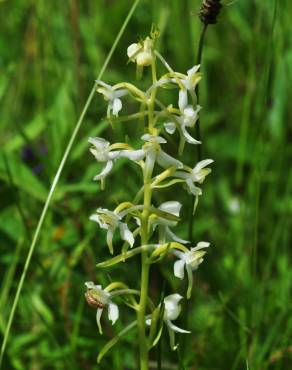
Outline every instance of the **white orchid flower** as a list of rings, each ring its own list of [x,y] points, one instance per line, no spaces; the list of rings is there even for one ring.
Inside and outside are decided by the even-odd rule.
[[[147,141],[143,148],[146,154],[145,167],[145,171],[152,172],[155,162],[156,161],[161,167],[166,169],[170,167],[183,168],[183,163],[180,161],[172,157],[165,152],[161,148],[161,144],[168,143],[163,137],[148,134],[144,134],[141,138],[142,140]]]
[[[196,165],[190,172],[180,171],[176,171],[174,174],[176,177],[184,179],[188,188],[189,192],[196,196],[203,194],[200,188],[195,186],[194,183],[203,183],[206,177],[211,171],[211,169],[206,167],[210,164],[214,162],[212,159],[207,159],[199,162]]]
[[[87,288],[85,295],[86,299],[88,303],[91,307],[97,308],[96,319],[98,327],[100,334],[102,334],[102,329],[100,321],[103,310],[106,308],[108,309],[108,317],[112,324],[114,325],[119,316],[119,310],[117,305],[111,301],[111,293],[103,289],[101,285],[96,285],[92,282],[86,282],[85,284]]]
[[[192,283],[193,279],[192,272],[196,270],[201,263],[203,262],[203,258],[207,251],[201,249],[209,248],[210,243],[202,241],[197,244],[197,247],[192,248],[187,252],[182,252],[178,250],[174,250],[173,253],[179,258],[174,264],[174,274],[177,278],[182,279],[184,278],[184,270],[186,269],[188,279],[188,283],[187,298],[190,298],[192,287]]]
[[[159,234],[159,243],[163,244],[164,243],[170,241],[174,241],[183,244],[188,243],[188,241],[180,238],[175,234],[174,234],[170,228],[173,227],[177,226],[177,221],[168,220],[165,218],[161,217],[157,217],[153,223],[153,227],[154,229],[157,225],[158,226]],[[163,211],[171,214],[175,216],[179,217],[180,212],[182,205],[180,202],[176,201],[169,201],[162,203],[159,207],[159,209]]]
[[[103,169],[99,174],[94,177],[94,180],[98,181],[99,180],[103,181],[104,179],[112,170],[114,161],[120,158],[125,157],[131,160],[135,161],[139,161],[145,157],[145,152],[143,149],[135,150],[121,149],[123,150],[114,150],[116,147],[116,145],[112,145],[106,140],[102,138],[96,137],[91,137],[87,140],[94,146],[89,150],[94,156],[98,162],[102,162],[107,163]],[[120,147],[127,147],[127,144],[121,144]]]
[[[96,83],[102,87],[97,87],[97,92],[98,92],[104,96],[104,99],[108,101],[107,116],[108,117],[112,116],[110,115],[118,116],[118,114],[122,108],[122,102],[120,98],[121,97],[127,94],[128,94],[128,90],[124,89],[121,89],[115,90],[112,86],[105,83],[103,81],[97,80]]]
[[[172,350],[176,350],[177,346],[176,344],[175,346],[175,332],[180,333],[189,333],[191,332],[180,328],[175,325],[174,325],[172,321],[175,321],[178,317],[181,311],[181,307],[179,303],[180,301],[183,297],[179,294],[172,294],[164,298],[164,320],[167,326],[169,333],[170,339],[170,343]]]
[[[90,220],[97,222],[101,228],[107,230],[107,244],[109,248],[111,254],[113,254],[113,244],[112,242],[115,230],[119,228],[121,239],[129,243],[132,248],[134,244],[134,238],[133,234],[129,229],[127,224],[121,221],[122,218],[119,213],[110,211],[102,208],[97,208],[96,213],[90,216]]]
[[[134,43],[129,46],[127,50],[127,54],[129,58],[132,62],[136,62],[138,66],[144,67],[145,66],[150,66],[153,60],[153,50],[152,52],[153,45],[153,41],[148,36],[145,40],[139,43]]]
[[[179,99],[178,104],[181,111],[183,111],[188,105],[188,92],[192,94],[194,93],[196,86],[200,80],[201,78],[198,72],[200,65],[196,65],[187,71],[187,75],[185,77],[181,78],[180,79],[180,83],[181,82],[184,88],[185,89],[180,89],[179,94]],[[176,82],[176,79],[172,79],[173,82]]]
[[[181,110],[181,115],[179,116],[175,116],[175,120],[179,125],[179,129],[184,140],[189,143],[192,144],[201,144],[201,142],[195,139],[191,136],[187,130],[187,128],[192,128],[196,125],[195,124],[198,119],[198,114],[201,109],[202,108],[198,105],[195,111],[192,106],[190,104],[182,109]],[[165,129],[169,134],[173,134],[176,130],[176,123],[174,122],[166,122],[164,125]]]

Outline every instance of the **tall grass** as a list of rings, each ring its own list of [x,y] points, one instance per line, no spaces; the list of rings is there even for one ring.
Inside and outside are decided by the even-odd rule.
[[[0,92],[1,146],[7,160],[0,158],[0,273],[1,283],[0,306],[0,334],[3,340],[11,311],[16,309],[2,365],[2,369],[95,369],[96,355],[106,340],[98,335],[94,322],[94,313],[84,304],[83,285],[84,280],[95,280],[103,284],[122,273],[131,281],[135,276],[136,271],[128,271],[126,265],[114,271],[112,276],[104,277],[94,266],[104,258],[103,236],[88,222],[88,215],[106,198],[114,205],[127,197],[116,183],[118,172],[113,172],[109,188],[103,192],[91,180],[96,170],[87,153],[87,137],[106,131],[106,136],[125,137],[122,129],[112,130],[101,115],[104,109],[94,102],[89,106],[81,128],[76,130],[64,160],[64,151],[94,78],[94,71],[100,69],[129,9],[135,3],[131,1],[65,2],[0,2],[1,35],[0,39],[1,61]],[[196,277],[194,299],[189,308],[188,323],[180,326],[192,328],[192,340],[181,338],[180,357],[168,352],[166,335],[161,348],[161,368],[171,368],[178,363],[186,369],[213,369],[287,370],[291,365],[291,271],[289,267],[292,211],[291,196],[291,110],[292,62],[290,22],[292,5],[288,0],[246,1],[225,2],[217,25],[210,26],[205,41],[201,89],[202,123],[204,153],[217,161],[211,181],[206,184],[204,198],[197,211],[198,219],[193,230],[194,240],[206,239],[212,241],[212,251]],[[113,82],[129,79],[131,74],[125,53],[126,47],[138,37],[146,35],[153,21],[161,28],[160,49],[176,69],[185,70],[193,65],[200,29],[197,12],[201,3],[194,0],[172,1],[157,0],[140,2],[106,71],[106,81]],[[135,334],[130,332],[98,369],[136,369]],[[153,293],[157,292],[161,275],[166,279],[166,294],[176,288],[177,283],[161,266],[152,278]],[[33,234],[49,190],[49,183],[54,185],[37,236],[31,250],[28,234]],[[128,188],[136,188],[137,178],[127,176],[127,167],[121,162]],[[124,311],[120,313],[123,324],[131,321]],[[112,337],[111,327],[105,325],[105,334]],[[150,353],[152,363],[156,365],[156,353]],[[54,178],[63,157],[63,163],[54,183]],[[18,305],[12,303],[16,293],[19,298]],[[28,148],[34,154],[24,155]],[[194,153],[186,153],[186,160]]]

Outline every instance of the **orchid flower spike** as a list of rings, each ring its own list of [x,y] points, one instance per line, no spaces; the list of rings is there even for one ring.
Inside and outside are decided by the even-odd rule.
[[[145,152],[143,149],[135,150],[123,149],[124,148],[129,148],[128,144],[120,144],[119,147],[123,150],[114,150],[118,145],[112,145],[106,140],[102,138],[96,137],[91,137],[87,140],[94,146],[89,150],[94,156],[98,162],[102,162],[106,163],[106,164],[102,171],[94,177],[95,182],[99,180],[104,181],[105,177],[112,171],[114,161],[120,158],[125,157],[131,160],[135,161],[139,161],[145,157]]]
[[[177,345],[175,345],[175,332],[180,333],[190,333],[190,331],[185,330],[178,327],[171,322],[175,321],[178,317],[181,311],[181,307],[179,303],[180,301],[183,297],[179,294],[172,294],[164,298],[164,320],[167,326],[169,332],[170,340],[170,345],[172,350],[176,350],[177,349]]]
[[[97,308],[96,318],[97,324],[100,334],[102,334],[102,329],[100,321],[103,310],[106,308],[108,309],[108,317],[112,324],[114,325],[119,316],[119,310],[117,305],[111,301],[111,293],[103,289],[101,285],[96,285],[92,282],[86,282],[85,284],[87,288],[85,295],[88,304],[92,307]]]
[[[115,230],[119,228],[121,239],[129,243],[132,248],[134,244],[134,238],[133,234],[129,229],[127,224],[121,221],[121,217],[119,213],[110,211],[102,208],[97,208],[96,213],[90,216],[90,220],[98,223],[101,228],[107,230],[107,244],[109,248],[111,254],[113,254],[113,244],[112,242]]]
[[[159,234],[159,243],[163,244],[164,243],[170,241],[174,241],[179,243],[184,244],[188,243],[188,241],[180,238],[170,230],[171,227],[175,227],[177,225],[177,221],[167,220],[166,218],[158,217],[153,222],[153,228],[154,230],[156,226],[158,226]],[[180,212],[182,205],[180,202],[176,201],[169,201],[162,203],[159,207],[159,209],[163,211],[171,214],[175,216],[179,217]]]
[[[111,114],[117,117],[119,112],[122,108],[122,102],[120,98],[121,97],[128,94],[128,90],[124,89],[120,89],[116,90],[110,85],[103,82],[104,81],[97,80],[96,82],[100,87],[97,88],[97,92],[98,92],[104,96],[104,99],[108,101],[107,116],[108,117],[112,116],[111,115]]]
[[[132,62],[136,62],[138,66],[142,67],[149,66],[151,65],[154,57],[153,54],[153,40],[149,37],[146,38],[146,39],[138,43],[134,43],[129,46],[127,50],[127,54],[129,58]]]
[[[201,249],[209,247],[210,243],[202,241],[197,244],[197,247],[192,248],[187,252],[182,252],[174,249],[173,253],[179,258],[174,264],[174,274],[177,278],[182,279],[184,278],[184,268],[187,272],[188,282],[187,298],[189,299],[191,295],[192,286],[193,280],[192,272],[196,270],[201,263],[203,262],[203,258],[207,251]]]
[[[206,177],[211,171],[211,169],[206,167],[210,164],[214,162],[212,159],[207,159],[201,161],[197,163],[195,167],[188,172],[182,171],[176,171],[174,174],[176,177],[184,179],[188,189],[190,193],[196,196],[200,195],[202,194],[201,189],[195,186],[194,183],[198,183],[202,184],[204,181]]]

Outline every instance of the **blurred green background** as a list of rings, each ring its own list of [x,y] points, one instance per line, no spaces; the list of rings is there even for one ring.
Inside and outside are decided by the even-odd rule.
[[[292,222],[291,171],[292,109],[292,37],[291,26],[292,4],[290,0],[226,0],[217,25],[210,26],[207,32],[202,66],[203,78],[201,82],[203,157],[214,159],[213,171],[206,181],[194,223],[194,240],[208,240],[212,245],[204,262],[196,273],[192,301],[184,306],[184,312],[178,324],[193,331],[192,336],[180,336],[180,358],[169,350],[167,332],[163,334],[162,350],[165,369],[179,369],[198,370],[288,370],[292,368],[291,264],[289,267]],[[49,0],[0,0],[0,208],[0,339],[2,339],[16,289],[32,237],[50,186],[78,117],[100,69],[132,4],[131,0]],[[136,168],[125,161],[118,161],[104,191],[91,179],[100,168],[88,152],[88,136],[103,136],[112,141],[125,137],[134,125],[119,125],[114,132],[104,118],[106,105],[102,98],[96,95],[89,109],[58,186],[31,263],[14,319],[2,369],[36,370],[41,369],[137,369],[137,343],[135,330],[121,341],[99,366],[95,358],[105,342],[134,318],[127,307],[121,307],[121,319],[114,327],[104,318],[104,336],[98,335],[94,311],[84,303],[84,282],[90,280],[106,285],[112,278],[122,280],[137,288],[138,260],[104,271],[97,271],[95,264],[109,257],[103,233],[88,217],[99,205],[110,209],[121,201],[131,200],[140,181]],[[197,16],[201,0],[154,0],[140,2],[121,40],[103,77],[105,82],[135,81],[135,66],[127,63],[126,49],[129,44],[148,34],[153,21],[160,29],[159,49],[175,70],[184,72],[194,65],[201,24]],[[161,277],[166,280],[166,294],[185,290],[185,284],[172,276],[173,259],[154,267],[151,277],[151,295],[159,297]],[[159,198],[157,202],[171,199],[190,202],[178,186],[172,192]],[[191,165],[197,160],[192,147],[183,159]],[[181,237],[187,238],[187,211],[184,224],[177,230]],[[150,357],[156,370],[156,352],[152,351]]]

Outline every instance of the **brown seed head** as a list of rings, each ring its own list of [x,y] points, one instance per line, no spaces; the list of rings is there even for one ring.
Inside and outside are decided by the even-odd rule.
[[[199,17],[203,23],[207,25],[210,24],[216,24],[217,22],[217,17],[222,7],[221,0],[203,0],[199,13]]]

